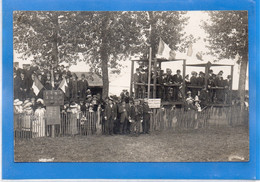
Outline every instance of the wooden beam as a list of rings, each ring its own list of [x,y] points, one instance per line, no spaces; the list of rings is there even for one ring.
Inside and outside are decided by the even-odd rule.
[[[154,85],[153,88],[153,98],[156,98],[156,90],[157,86],[156,88],[156,83],[157,79],[156,81],[157,73],[157,60],[155,57],[154,66],[153,64],[154,70],[154,76],[153,74],[154,78],[153,82],[154,80],[153,85]]]
[[[185,88],[186,88],[185,78],[186,74],[186,59],[184,59],[183,62],[183,85],[182,89],[183,93],[183,102],[185,102],[186,98]]]
[[[148,71],[149,69],[148,76],[148,100],[150,97],[150,89],[151,75],[151,69],[152,55],[152,49],[150,46],[149,55],[149,64]]]
[[[131,60],[132,61],[131,66],[131,72],[130,85],[130,97],[134,96],[133,95],[133,81],[134,67],[134,62],[135,61]],[[136,92],[135,94],[137,94]]]

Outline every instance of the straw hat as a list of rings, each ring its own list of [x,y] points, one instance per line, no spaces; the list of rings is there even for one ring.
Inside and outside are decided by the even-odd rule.
[[[15,99],[14,102],[14,106],[22,105],[24,103],[18,99]]]
[[[77,104],[74,102],[72,102],[70,106],[70,108],[77,108]]]
[[[26,104],[30,102],[28,99],[26,99],[23,104],[25,105]]]
[[[25,104],[24,104],[23,108],[26,109],[27,109],[27,108],[32,106],[32,104],[33,103],[29,102]]]
[[[191,91],[188,91],[187,94],[191,94]]]

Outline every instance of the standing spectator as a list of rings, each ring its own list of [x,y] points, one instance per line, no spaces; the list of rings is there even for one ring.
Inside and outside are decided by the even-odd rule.
[[[34,123],[33,121],[32,127],[33,137],[44,137],[45,135],[45,126],[46,128],[45,121],[45,114],[46,112],[43,106],[43,101],[42,99],[38,99],[37,102],[37,109],[36,109],[34,114],[35,118]]]
[[[119,106],[118,111],[120,115],[120,123],[119,121],[120,126],[119,129],[120,127],[119,132],[121,134],[126,134],[127,130],[128,118],[129,112],[129,108],[127,106],[125,101],[122,101],[121,105]]]
[[[57,72],[55,73],[54,82],[54,89],[57,90],[58,90],[59,86],[61,82],[60,76],[59,72]]]
[[[82,98],[85,103],[86,97],[86,91],[88,87],[88,82],[85,78],[85,74],[83,73],[81,76],[81,80],[78,81],[78,89],[79,97],[81,100]]]
[[[144,135],[145,134],[149,134],[150,128],[150,109],[148,105],[148,100],[145,100],[143,104],[143,119],[142,126]]]
[[[72,76],[70,69],[69,71],[69,66],[66,66],[66,73],[68,78],[71,78]]]
[[[223,78],[223,71],[220,71],[218,74],[217,78],[216,79],[216,85],[218,88],[216,91],[216,95],[217,101],[218,103],[222,103],[224,102],[225,94],[224,88],[225,86],[225,80]]]
[[[74,102],[72,102],[70,106],[70,110],[67,111],[70,112],[69,119],[70,123],[69,124],[69,133],[73,136],[77,134],[78,134],[78,126],[77,128],[78,120],[78,105]]]
[[[50,73],[47,73],[46,75],[46,79],[44,85],[44,86],[46,89],[47,90],[52,90],[51,76]]]
[[[192,70],[191,75],[192,75],[190,79],[190,86],[197,86],[198,85],[197,78],[197,72],[193,71]],[[191,96],[194,97],[198,94],[198,92],[197,88],[192,88],[190,89],[191,91]]]
[[[140,87],[141,89],[140,85],[138,85],[136,84],[141,83],[141,79],[140,70],[138,67],[136,70],[136,73],[134,73],[133,78],[134,86],[135,98],[139,98],[140,96],[139,91],[140,93]]]
[[[183,79],[181,75],[181,71],[179,70],[178,69],[175,75],[173,75],[173,83],[178,85],[180,86],[174,86],[173,89],[173,97],[174,101],[177,101],[178,99],[179,88],[183,81]]]
[[[19,84],[20,88],[20,98],[18,99],[22,100],[26,100],[25,99],[27,95],[28,85],[28,80],[25,79],[25,75],[24,72],[21,72],[21,76],[20,85]]]
[[[105,134],[108,134],[113,135],[113,133],[114,123],[117,118],[117,112],[116,107],[113,103],[113,99],[111,98],[109,98],[108,104],[106,106],[104,111],[105,127]]]
[[[71,93],[71,100],[76,101],[77,99],[77,91],[78,87],[77,82],[78,84],[75,72],[72,76],[71,85],[71,91],[70,89]]]
[[[17,75],[17,72],[14,72],[13,75],[14,79],[13,77],[14,81],[13,80],[14,93],[14,99],[16,99],[20,98],[20,87],[21,81],[20,80],[20,76]]]

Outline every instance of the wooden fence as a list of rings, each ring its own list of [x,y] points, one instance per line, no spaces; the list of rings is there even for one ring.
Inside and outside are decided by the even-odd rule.
[[[238,106],[233,106],[231,107],[209,107],[205,108],[202,112],[198,112],[193,110],[186,110],[183,108],[168,108],[152,109],[152,113],[150,115],[150,131],[162,131],[172,129],[192,129],[224,126],[247,125],[248,123],[249,115],[248,110],[243,110]],[[55,125],[52,131],[52,126],[46,125],[45,119],[41,119],[37,118],[33,115],[20,114],[14,115],[14,134],[15,138],[20,138],[25,139],[41,137],[56,136],[54,137],[65,136],[84,135],[88,135],[101,134],[102,130],[101,120],[101,116],[99,112],[87,112],[83,113],[61,113],[61,124]],[[56,133],[51,133],[54,131]]]

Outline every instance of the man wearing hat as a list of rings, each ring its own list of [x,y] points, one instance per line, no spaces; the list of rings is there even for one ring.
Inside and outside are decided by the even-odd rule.
[[[179,70],[178,69],[175,75],[173,75],[173,83],[179,85],[181,85],[183,81],[183,79],[181,75],[181,71]],[[173,89],[173,97],[174,101],[178,100],[178,96],[179,88],[181,86],[174,86]]]
[[[217,76],[216,81],[216,85],[219,89],[216,90],[216,94],[217,102],[222,103],[224,102],[225,94],[225,89],[224,91],[225,83],[225,82],[223,78],[223,71],[220,71]]]
[[[138,85],[135,84],[140,83],[141,83],[141,81],[140,68],[136,68],[136,73],[134,73],[133,78],[134,86],[135,98],[139,98],[140,94],[139,95],[140,89],[141,87]]]
[[[78,81],[78,89],[79,97],[81,100],[82,98],[84,102],[86,99],[86,91],[88,88],[88,82],[85,77],[85,76],[84,72],[81,76],[81,80]]]
[[[197,72],[193,71],[192,70],[191,75],[192,75],[190,79],[190,85],[193,86],[197,86],[198,85],[197,76]],[[191,91],[191,96],[194,97],[198,94],[198,92],[197,88],[192,88],[190,89]]]
[[[25,77],[25,76],[24,72],[21,72],[21,77],[19,87],[20,87],[19,90],[20,94],[20,98],[18,99],[23,100],[26,98],[26,97],[28,89],[28,81]]]
[[[172,73],[171,69],[167,68],[166,71],[166,75],[164,79],[164,85],[166,85],[165,92],[166,92],[165,96],[166,94],[166,98],[164,99],[169,100],[171,96],[170,91],[171,93],[171,87],[167,86],[168,84],[172,84],[173,82],[173,78],[171,74]]]
[[[77,96],[78,90],[77,92],[78,86],[77,77],[75,73],[73,73],[72,78],[70,84],[71,82],[71,91],[70,89],[71,93],[71,99],[75,101],[76,99],[77,101]]]
[[[105,107],[104,113],[105,127],[105,134],[108,135],[108,134],[113,135],[114,123],[116,121],[117,117],[117,109],[116,105],[113,104],[113,100],[110,96],[108,103]]]

